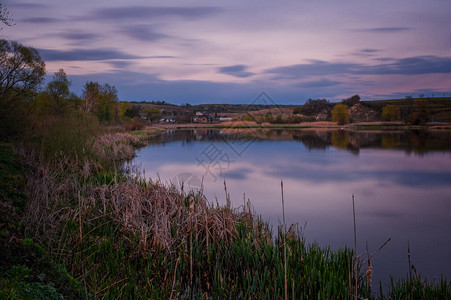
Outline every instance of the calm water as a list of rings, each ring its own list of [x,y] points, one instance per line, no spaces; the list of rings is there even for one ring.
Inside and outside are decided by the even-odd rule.
[[[451,134],[446,132],[366,132],[287,130],[249,131],[186,130],[182,131],[170,131],[157,137],[146,147],[139,150],[134,163],[141,166],[147,177],[179,185],[183,182],[184,188],[200,188],[202,179],[206,196],[211,201],[225,202],[224,179],[234,207],[242,206],[244,198],[250,199],[255,211],[276,228],[282,216],[280,182],[283,178],[287,223],[298,223],[305,227],[304,234],[307,241],[330,246],[335,249],[346,245],[353,247],[352,195],[355,195],[358,249],[363,252],[367,241],[370,252],[374,251],[390,237],[392,241],[377,254],[373,261],[375,279],[387,282],[388,274],[400,277],[408,273],[407,246],[410,242],[412,261],[418,272],[431,279],[439,278],[441,273],[451,279]]]

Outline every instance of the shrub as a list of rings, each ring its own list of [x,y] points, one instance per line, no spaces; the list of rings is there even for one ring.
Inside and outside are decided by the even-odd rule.
[[[127,122],[125,127],[127,131],[131,131],[140,130],[144,128],[145,126],[143,122],[140,118],[134,118]]]
[[[303,115],[311,116],[317,114],[326,109],[329,107],[329,102],[325,99],[316,99],[318,100],[309,99],[304,105],[296,108],[293,112],[293,114],[305,114]]]
[[[414,100],[414,105],[413,103],[414,111],[411,113],[410,118],[411,124],[418,125],[424,124],[429,120],[430,114],[429,106],[428,101],[427,99],[417,99],[419,100]]]
[[[382,119],[385,121],[393,121],[400,120],[401,116],[401,111],[399,107],[394,105],[387,105],[383,108],[382,113]]]
[[[336,104],[333,109],[332,112],[332,121],[337,122],[338,125],[343,125],[349,123],[350,114],[349,113],[345,104]]]

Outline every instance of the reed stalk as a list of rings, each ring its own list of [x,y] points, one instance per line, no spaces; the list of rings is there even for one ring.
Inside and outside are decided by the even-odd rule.
[[[355,255],[354,264],[354,275],[355,279],[354,286],[354,299],[357,300],[357,295],[358,279],[357,260],[357,246],[356,227],[355,208],[355,203],[354,194],[352,194],[352,198],[353,214],[354,234],[354,257]]]
[[[285,212],[284,185],[281,179],[282,214],[283,230],[272,231],[270,225],[253,212],[249,202],[238,209],[232,207],[229,193],[225,184],[225,205],[211,204],[202,193],[178,191],[174,186],[164,185],[159,181],[146,180],[133,169],[127,174],[121,170],[120,163],[129,153],[126,140],[134,140],[124,133],[119,136],[109,135],[92,142],[94,156],[81,156],[76,160],[64,156],[58,161],[44,162],[36,153],[24,153],[28,168],[27,192],[30,198],[25,219],[27,229],[62,264],[77,278],[94,298],[134,298],[143,299],[202,298],[206,295],[212,299],[288,299],[290,286],[293,299],[344,299],[350,296],[371,298],[363,280],[358,281],[361,261],[357,253],[355,206],[353,194],[354,249],[344,248],[334,251],[329,248],[306,243],[300,231],[293,226],[287,228]],[[409,283],[396,283],[389,292],[396,298],[408,294],[410,281],[414,284],[410,293],[415,297],[426,291],[438,291],[446,297],[451,285],[443,280],[438,287],[421,283],[419,277],[414,281],[411,274]],[[115,171],[114,164],[106,164],[108,157],[117,163]],[[367,249],[368,261],[374,256]]]
[[[287,273],[287,256],[286,233],[287,235],[286,228],[285,214],[284,203],[283,184],[283,180],[281,180],[281,192],[282,202],[283,222],[283,226],[284,246],[284,273],[285,299],[287,300],[288,298],[288,292]]]

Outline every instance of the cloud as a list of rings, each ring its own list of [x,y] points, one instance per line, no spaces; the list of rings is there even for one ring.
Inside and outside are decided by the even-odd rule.
[[[73,83],[72,85],[74,92],[80,93],[82,89],[82,85],[87,81],[96,81],[104,83],[108,83],[117,87],[120,100],[133,100],[137,101],[146,100],[164,100],[168,102],[177,104],[184,103],[196,104],[197,103],[240,103],[247,104],[251,103],[262,90],[261,86],[250,84],[245,85],[231,82],[219,82],[196,80],[163,80],[156,74],[149,74],[138,72],[133,72],[121,70],[111,72],[85,75],[77,75],[69,76]],[[293,98],[291,91],[287,91],[285,97],[279,97],[289,100]],[[275,98],[279,99],[278,95],[274,94]]]
[[[123,69],[135,64],[135,62],[130,60],[112,60],[107,62],[115,68],[122,69]],[[148,59],[168,59],[177,58],[177,56],[149,56],[145,58]]]
[[[61,21],[61,19],[50,17],[34,17],[32,18],[25,18],[20,20],[20,22],[26,23],[39,24],[46,24],[57,23]]]
[[[305,88],[322,88],[336,86],[342,83],[338,81],[333,81],[326,79],[320,79],[320,80],[305,82],[299,84],[300,87]]]
[[[361,49],[360,52],[365,53],[372,53],[379,52],[379,50],[377,49]]]
[[[43,9],[48,7],[48,5],[44,4],[40,4],[28,2],[24,2],[22,3],[12,3],[8,5],[9,7],[14,8],[22,9],[23,8],[32,10],[39,9]]]
[[[318,60],[310,60],[310,63],[304,64],[297,64],[295,65],[278,67],[266,70],[266,73],[275,74],[277,75],[272,79],[295,79],[304,77],[309,76],[324,76],[328,75],[341,74],[352,73],[352,70],[360,67],[360,64],[346,63],[341,63],[329,62]]]
[[[408,75],[421,74],[444,73],[451,73],[451,57],[423,56],[417,56],[419,57],[414,57],[399,59],[391,63],[368,67],[362,66],[358,74],[375,74],[380,75],[397,74]]]
[[[239,180],[243,180],[248,178],[250,173],[252,173],[252,169],[248,168],[236,168],[238,169],[228,170],[223,173],[223,177],[226,179]]]
[[[331,62],[315,60],[311,60],[310,63],[278,67],[267,70],[264,72],[277,75],[272,79],[294,79],[312,76],[322,76],[342,74],[361,75],[407,75],[440,73],[444,74],[451,73],[451,57],[425,56],[412,57],[399,59],[395,59],[390,63],[384,63],[376,65],[367,65],[354,63],[340,62]]]
[[[93,14],[97,19],[111,20],[114,21],[126,19],[138,19],[142,18],[149,19],[173,17],[181,17],[187,19],[197,19],[216,14],[222,11],[220,8],[214,7],[198,6],[200,7],[168,7],[162,6],[158,7],[140,6],[133,6],[129,7],[108,8],[96,10]]]
[[[381,33],[392,33],[401,32],[405,31],[412,30],[412,28],[406,27],[377,27],[377,28],[359,29],[358,31],[370,32]]]
[[[45,61],[81,61],[100,60],[123,59],[131,59],[144,58],[125,53],[117,50],[111,49],[81,49],[63,50],[37,49]]]
[[[147,25],[131,25],[133,26],[128,26],[122,29],[121,30],[121,34],[122,33],[137,40],[144,41],[153,41],[161,39],[171,37],[168,35],[156,32]]]
[[[304,181],[315,183],[315,184],[331,182],[357,182],[365,180],[379,180],[382,178],[387,182],[395,183],[402,186],[419,187],[446,187],[451,179],[451,173],[447,172],[415,171],[417,170],[399,170],[394,171],[380,170],[354,170],[351,172],[343,172],[345,171],[326,167],[322,169],[305,167],[296,165],[284,165],[282,169],[280,166],[274,166],[267,174],[276,177],[290,178],[299,182]]]
[[[113,60],[108,62],[111,66],[118,69],[122,69],[130,66],[134,64],[134,62],[129,60]]]
[[[86,40],[92,40],[98,38],[99,36],[95,34],[78,32],[64,32],[56,35],[60,37],[69,40],[79,41]]]
[[[232,65],[230,66],[226,66],[218,68],[218,72],[224,74],[233,76],[241,78],[249,77],[255,74],[247,71],[247,66],[245,65]]]

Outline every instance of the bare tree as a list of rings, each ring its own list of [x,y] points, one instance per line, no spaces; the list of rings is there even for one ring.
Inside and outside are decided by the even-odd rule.
[[[8,10],[4,4],[2,3],[0,3],[0,22],[8,26],[11,26],[15,24],[13,24],[13,20],[10,16],[10,14]],[[2,29],[1,27],[0,30]]]

